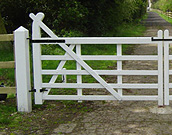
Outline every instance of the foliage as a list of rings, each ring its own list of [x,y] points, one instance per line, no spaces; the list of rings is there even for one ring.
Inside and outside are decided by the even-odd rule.
[[[172,0],[159,0],[153,4],[153,8],[159,9],[165,12],[169,10],[172,11]]]
[[[85,35],[90,36],[101,36],[112,30],[114,31],[121,23],[126,22],[130,22],[141,17],[141,16],[145,14],[147,4],[147,0],[107,0],[109,1],[103,0],[93,0],[95,1],[89,0],[50,0],[52,1],[44,0],[27,0],[23,1],[19,0],[0,0],[0,12],[1,12],[6,25],[7,31],[11,33],[14,30],[20,26],[25,26],[26,28],[30,28],[31,20],[29,17],[29,13],[33,12],[34,13],[41,12],[45,13],[46,17],[44,21],[50,28],[55,30],[56,34],[60,36],[74,36],[75,34],[81,36]]]

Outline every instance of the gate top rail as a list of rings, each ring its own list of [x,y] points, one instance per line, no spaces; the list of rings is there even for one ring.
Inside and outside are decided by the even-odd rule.
[[[74,44],[149,44],[158,43],[159,39],[157,37],[151,38],[153,37],[67,37],[51,38],[45,38],[41,37],[43,38],[36,38],[29,40],[33,43],[40,43],[44,44],[49,43],[55,44],[59,43]],[[155,41],[153,42],[152,43],[152,38]],[[161,38],[160,40],[162,40]],[[171,42],[171,39],[170,40]]]

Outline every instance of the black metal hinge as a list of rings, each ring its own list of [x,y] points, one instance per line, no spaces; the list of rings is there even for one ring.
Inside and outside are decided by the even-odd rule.
[[[172,41],[172,39],[154,39],[153,36],[151,40],[154,41]]]
[[[40,89],[40,92],[48,91],[48,89],[47,91],[44,87],[43,89]],[[36,89],[32,89],[30,90],[28,91],[30,92],[36,92]]]
[[[34,40],[30,38],[26,38],[29,39],[30,42],[33,43],[65,43],[65,40],[60,40],[56,39],[58,40],[54,39],[46,39]]]
[[[43,89],[40,89],[40,92],[48,91],[48,89],[47,91],[44,87]]]
[[[30,90],[28,91],[30,92],[36,92],[36,89],[32,89]]]

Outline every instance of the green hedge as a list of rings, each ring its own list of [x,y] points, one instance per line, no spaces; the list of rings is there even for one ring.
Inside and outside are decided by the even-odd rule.
[[[172,11],[172,0],[160,0],[156,1],[153,5],[153,8],[157,9],[161,9],[160,10],[165,12],[169,10]]]
[[[0,0],[0,12],[1,12],[6,25],[7,31],[10,33],[17,28],[22,25],[29,29],[31,28],[31,20],[29,17],[29,13],[33,12],[34,13],[41,12],[45,13],[46,17],[44,21],[50,28],[55,30],[56,34],[63,36],[73,36],[77,35],[84,36],[100,36],[104,35],[108,32],[113,30],[115,32],[116,28],[124,22],[131,22],[136,20],[144,15],[146,11],[147,4],[147,0],[89,0],[50,0],[52,1],[44,0]]]

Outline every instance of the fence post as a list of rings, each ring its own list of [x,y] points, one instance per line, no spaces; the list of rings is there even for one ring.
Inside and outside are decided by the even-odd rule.
[[[17,103],[18,111],[21,112],[30,112],[32,111],[31,94],[29,91],[31,89],[30,76],[30,67],[29,50],[29,40],[27,39],[29,36],[29,31],[23,27],[22,26],[20,27],[14,31],[14,35],[15,53],[16,71],[16,77],[17,95]]]
[[[163,97],[163,42],[161,41],[162,42],[158,42],[158,106],[162,106],[164,105],[163,102],[164,104]],[[157,34],[158,34],[158,38],[161,39],[163,38],[163,31],[161,30],[159,30]]]
[[[170,101],[169,92],[169,43],[170,42],[166,41],[164,43],[164,105],[169,105],[169,99]],[[169,32],[170,31],[166,30],[164,32],[164,38],[168,39],[169,37]]]

